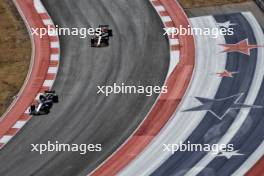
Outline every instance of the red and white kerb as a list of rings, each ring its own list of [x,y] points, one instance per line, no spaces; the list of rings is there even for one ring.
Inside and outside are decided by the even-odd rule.
[[[178,37],[174,37],[174,39],[171,35],[169,36],[168,36],[170,47],[170,64],[168,73],[167,77],[169,76],[176,66],[178,64],[180,56],[180,45]],[[168,13],[165,9],[161,2],[158,0],[150,0],[150,1],[155,9],[159,15],[163,23],[165,28],[171,28],[176,27]]]

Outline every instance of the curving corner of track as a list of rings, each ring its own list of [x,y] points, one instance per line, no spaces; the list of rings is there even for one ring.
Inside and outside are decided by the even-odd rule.
[[[91,173],[88,175],[97,176],[104,176],[115,175],[142,152],[144,149],[160,131],[162,128],[172,116],[176,110],[177,107],[180,103],[187,89],[192,77],[195,61],[195,45],[193,36],[189,35],[185,36],[178,36],[176,39],[169,36],[170,52],[170,63],[169,70],[165,84],[168,88],[168,93],[160,95],[158,99],[148,114],[143,121],[130,137],[126,141],[122,146],[121,146],[109,157]],[[180,5],[174,0],[149,0],[159,15],[163,23],[165,28],[174,27],[178,28],[181,25],[186,28],[190,25],[188,19]]]
[[[46,35],[41,38],[35,35],[33,37],[31,34],[31,28],[45,28],[49,26],[54,28],[54,25],[51,19],[46,10],[40,1],[41,0],[13,0],[28,29],[28,32],[31,38],[32,47],[32,51],[31,62],[27,77],[22,88],[14,101],[6,112],[0,119],[0,149],[2,149],[19,131],[30,119],[31,117],[28,113],[28,108],[36,99],[39,93],[51,89],[56,78],[57,73],[59,65],[59,60],[60,50],[59,39],[57,35]]]

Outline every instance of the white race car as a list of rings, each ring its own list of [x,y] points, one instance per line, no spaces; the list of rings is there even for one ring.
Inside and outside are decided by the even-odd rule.
[[[56,91],[45,91],[45,92],[39,95],[38,99],[37,104],[35,104],[31,105],[29,111],[31,116],[32,115],[44,115],[49,113],[51,108],[52,108],[53,104],[53,103],[57,103],[59,102],[58,95],[54,92]]]

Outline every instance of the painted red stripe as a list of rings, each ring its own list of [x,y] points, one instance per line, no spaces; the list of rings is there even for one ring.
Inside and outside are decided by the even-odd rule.
[[[19,120],[21,120],[25,121],[29,120],[30,116],[28,114],[24,113],[20,116]]]
[[[49,36],[49,38],[51,42],[55,42],[59,41],[58,37],[56,36]]]
[[[180,50],[180,46],[178,45],[171,45],[170,48],[171,52],[172,51]]]
[[[59,54],[59,48],[51,48],[50,51],[51,49],[51,54]]]
[[[54,80],[55,78],[55,74],[49,73],[46,75],[46,80]]]
[[[160,16],[169,16],[169,13],[166,11],[163,11],[159,12]]]
[[[52,61],[54,60],[50,61],[49,66],[52,67],[57,67],[59,63],[58,61]]]
[[[162,100],[175,100],[173,99],[181,100],[181,99],[184,95],[185,91],[186,90],[182,88],[178,86],[177,87],[177,82],[174,81],[178,81],[182,84],[180,85],[187,88],[192,75],[193,69],[193,65],[178,65],[182,63],[181,61],[177,66],[176,71],[177,71],[177,75],[175,74],[169,77],[168,86],[169,87],[175,87],[174,91],[172,91],[166,94],[162,94],[160,98]],[[181,59],[185,59],[186,58],[181,56]],[[182,54],[181,50],[180,53]]]
[[[15,128],[11,128],[6,132],[5,136],[6,135],[14,136],[17,132],[19,129]]]
[[[264,156],[262,156],[262,158],[248,171],[245,176],[264,176]]]
[[[160,1],[158,0],[154,0],[156,1],[152,1],[152,3],[154,6],[158,6],[162,5]]]
[[[180,37],[177,35],[170,35],[172,34],[168,35],[168,38],[171,39],[178,39]]]
[[[39,14],[42,20],[43,19],[50,19],[49,15],[46,13],[39,13]]]
[[[169,28],[170,27],[174,27],[174,25],[173,21],[169,21],[171,22],[165,22],[164,26],[165,24],[165,27]]]

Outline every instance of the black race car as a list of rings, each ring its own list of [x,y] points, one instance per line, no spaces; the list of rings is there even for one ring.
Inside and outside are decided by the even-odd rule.
[[[49,113],[51,108],[52,108],[53,104],[54,103],[58,103],[59,101],[58,95],[54,92],[56,91],[45,91],[45,92],[39,95],[37,105],[34,104],[30,106],[30,107],[29,111],[30,115],[44,115]]]
[[[57,95],[55,91],[46,91],[42,94],[40,94],[39,99],[39,100],[43,102],[44,101],[50,100],[54,103],[58,103],[59,101],[58,95]]]
[[[101,35],[95,36],[91,39],[91,47],[105,47],[109,46],[109,38],[113,36],[112,31],[113,30],[109,29],[109,25],[99,25],[99,27],[101,30]]]

